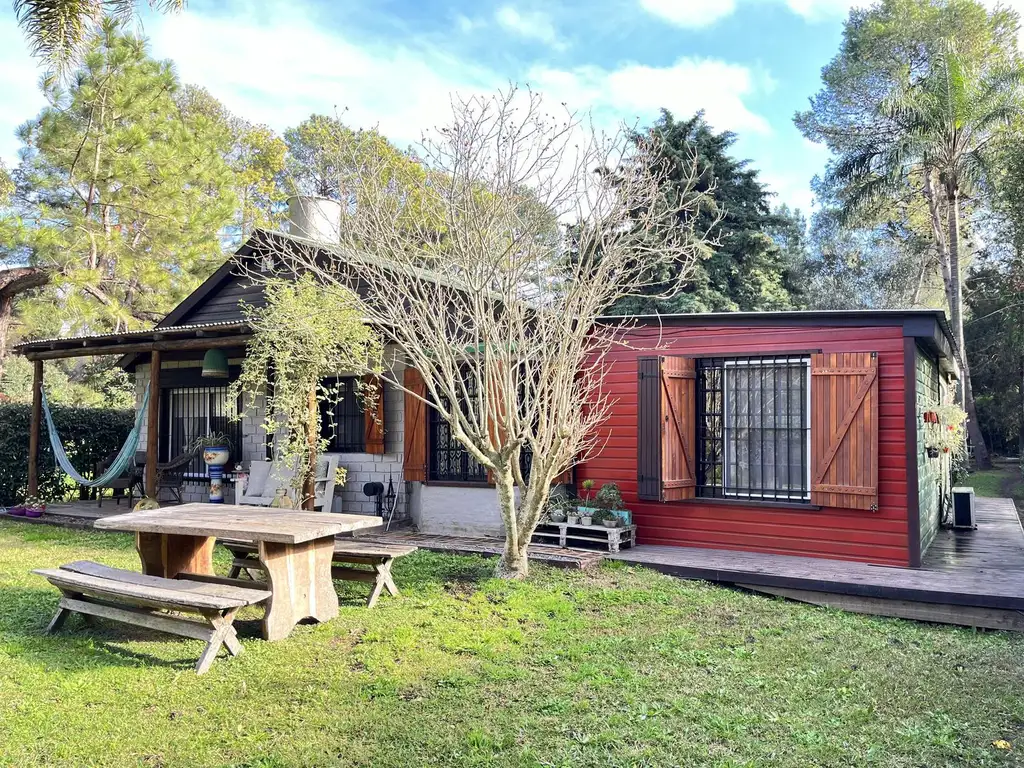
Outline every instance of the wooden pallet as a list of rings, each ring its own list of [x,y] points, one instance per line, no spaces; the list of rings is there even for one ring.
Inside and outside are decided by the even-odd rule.
[[[546,545],[556,545],[562,548],[594,549],[599,547],[610,552],[619,552],[621,548],[630,548],[636,546],[636,525],[631,525],[613,528],[608,528],[602,525],[588,525],[548,522],[539,524],[531,540],[531,544]]]

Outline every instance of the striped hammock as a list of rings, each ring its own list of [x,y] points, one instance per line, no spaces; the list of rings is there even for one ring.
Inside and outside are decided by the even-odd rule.
[[[115,459],[104,474],[93,480],[88,480],[78,473],[71,463],[60,441],[44,391],[42,393],[42,407],[47,426],[50,445],[58,465],[77,483],[86,487],[103,487],[122,475],[133,462],[140,438],[142,419],[147,410],[150,394],[148,384],[137,412],[134,425]]]

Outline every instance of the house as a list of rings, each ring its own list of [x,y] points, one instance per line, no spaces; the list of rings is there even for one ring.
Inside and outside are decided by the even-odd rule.
[[[892,565],[917,566],[938,530],[944,490],[948,495],[949,457],[929,458],[925,449],[922,416],[951,387],[957,371],[954,342],[943,314],[935,310],[901,311],[785,312],[708,314],[606,319],[610,323],[629,324],[624,334],[629,343],[618,348],[608,362],[606,389],[616,401],[601,454],[577,469],[577,480],[618,483],[640,529],[640,542],[834,558]]]
[[[576,481],[617,482],[638,523],[640,542],[829,557],[893,565],[917,565],[938,528],[946,461],[925,456],[921,414],[957,376],[955,348],[943,315],[934,311],[740,313],[614,318],[632,343],[611,353],[605,382],[615,402],[601,453],[576,469]],[[289,232],[256,232],[229,260],[152,330],[73,339],[54,339],[21,344],[16,350],[36,362],[36,379],[41,382],[43,360],[77,355],[119,354],[122,367],[135,373],[140,401],[146,386],[152,390],[141,449],[154,446],[160,461],[173,457],[196,436],[217,431],[229,433],[242,463],[269,457],[272,444],[262,429],[262,401],[235,404],[245,415],[241,421],[229,420],[228,385],[238,375],[250,334],[241,305],[263,303],[259,267],[284,247],[333,248],[317,233],[316,220],[297,211]],[[335,426],[323,434],[349,474],[334,511],[374,514],[376,502],[363,494],[364,483],[394,481],[399,512],[427,534],[501,535],[496,495],[485,472],[451,436],[446,423],[419,400],[387,384],[374,412],[362,412],[352,372],[338,371],[342,397],[324,417]],[[385,364],[406,389],[422,392],[422,379],[389,348]],[[203,359],[210,349],[222,350],[228,361],[227,378],[203,377]],[[205,467],[196,461],[184,500],[199,501],[207,494]]]

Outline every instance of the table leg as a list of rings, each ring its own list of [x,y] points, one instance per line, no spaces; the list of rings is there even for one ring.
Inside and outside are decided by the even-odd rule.
[[[259,560],[266,574],[272,594],[263,622],[263,635],[266,640],[272,641],[286,638],[297,623],[309,617],[323,623],[334,618],[339,614],[339,603],[331,575],[331,564],[334,548],[334,536],[297,544],[288,544],[260,541],[258,545]]]
[[[215,537],[137,532],[136,537],[136,548],[140,556],[143,574],[172,578],[181,573],[190,573],[214,575],[212,556],[215,543]]]

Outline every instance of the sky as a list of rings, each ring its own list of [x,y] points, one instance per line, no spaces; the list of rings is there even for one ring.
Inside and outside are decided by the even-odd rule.
[[[820,87],[820,69],[837,53],[844,19],[858,0],[493,0],[190,0],[184,13],[162,16],[145,12],[139,22],[155,56],[172,60],[183,81],[204,86],[236,114],[281,131],[314,113],[339,114],[351,127],[376,127],[402,148],[419,139],[421,131],[444,123],[450,112],[450,94],[493,92],[512,83],[532,86],[551,103],[591,113],[597,125],[649,125],[664,107],[682,119],[702,109],[713,128],[737,133],[736,156],[749,159],[779,202],[808,211],[812,205],[811,178],[823,169],[829,152],[801,137],[791,118]],[[9,2],[0,0],[0,156],[9,167],[17,163],[18,142],[13,130],[44,106],[38,87],[39,66],[29,55]]]

